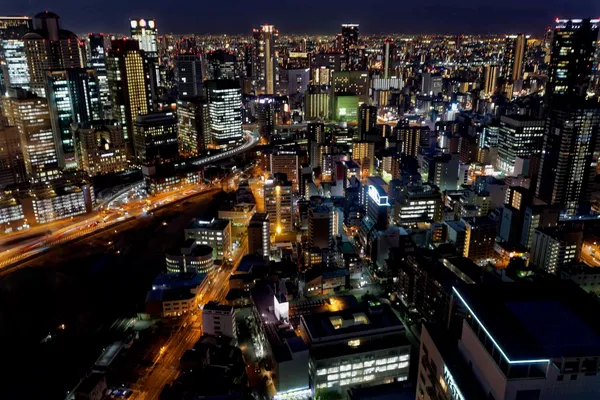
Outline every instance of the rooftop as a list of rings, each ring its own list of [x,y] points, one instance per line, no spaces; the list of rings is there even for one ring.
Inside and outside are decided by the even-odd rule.
[[[185,272],[172,274],[172,273],[158,275],[154,280],[152,284],[152,290],[185,288],[189,289],[201,285],[207,275],[203,273]]]
[[[482,326],[508,360],[512,361],[533,360],[547,360],[551,358],[597,356],[600,352],[600,315],[595,307],[595,300],[571,282],[542,283],[514,282],[490,285],[470,285],[454,290],[459,300]]]
[[[205,220],[194,218],[189,223],[186,229],[193,229],[212,230],[216,230],[221,231],[225,230],[230,223],[230,220],[221,219],[217,219],[213,218],[212,220]]]

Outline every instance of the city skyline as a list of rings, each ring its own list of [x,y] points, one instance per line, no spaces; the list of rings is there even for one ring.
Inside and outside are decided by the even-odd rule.
[[[97,32],[128,33],[128,18],[156,18],[159,33],[188,34],[250,34],[254,27],[265,24],[275,25],[282,34],[336,34],[341,23],[360,23],[362,34],[388,34],[392,33],[409,34],[498,34],[520,32],[541,36],[545,28],[557,18],[595,17],[600,15],[600,4],[584,1],[562,3],[557,0],[549,2],[529,2],[526,6],[515,0],[510,0],[497,4],[483,6],[472,0],[463,0],[451,6],[440,3],[423,6],[377,2],[365,10],[357,0],[340,4],[334,2],[320,3],[318,10],[310,6],[299,10],[291,5],[270,3],[264,3],[250,14],[244,12],[233,15],[220,11],[217,6],[159,2],[142,4],[138,1],[123,3],[112,0],[101,3],[88,3],[81,7],[73,7],[69,0],[54,2],[51,7],[38,0],[34,0],[26,4],[12,3],[3,9],[3,15],[34,15],[41,10],[51,11],[61,16],[62,24],[75,32]],[[178,5],[187,7],[192,12],[174,12]],[[310,18],[297,18],[303,10]],[[234,2],[232,6],[245,7],[243,2]],[[383,14],[378,5],[388,7]],[[89,15],[96,16],[90,21]]]

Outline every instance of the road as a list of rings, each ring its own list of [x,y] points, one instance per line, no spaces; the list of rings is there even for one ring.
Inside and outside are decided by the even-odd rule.
[[[211,188],[195,184],[185,185],[167,193],[162,193],[143,199],[132,200],[120,207],[115,208],[110,205],[118,203],[120,198],[128,196],[130,192],[125,193],[107,205],[104,209],[76,218],[59,221],[46,225],[36,226],[34,230],[13,234],[7,237],[2,237],[5,249],[0,254],[0,273],[5,273],[13,270],[16,265],[50,249],[54,246],[61,244],[113,227],[126,220],[140,217],[157,208],[195,195]],[[241,146],[223,153],[195,161],[194,164],[200,165],[221,160],[251,149],[258,143],[258,139],[252,132],[246,132],[245,136],[246,140]],[[18,241],[21,237],[24,241]],[[14,245],[9,243],[15,241]]]
[[[166,385],[172,383],[177,377],[179,373],[179,361],[187,349],[191,349],[202,335],[201,316],[199,311],[198,313],[186,315],[183,319],[179,328],[170,337],[159,353],[154,365],[146,375],[140,378],[135,385],[137,389],[131,399],[138,400],[154,400],[159,398],[161,392]],[[199,306],[212,301],[223,301],[228,291],[228,281],[231,274],[247,251],[247,239],[242,244],[234,255],[232,262],[225,265],[209,276],[210,282],[197,294],[196,301]]]

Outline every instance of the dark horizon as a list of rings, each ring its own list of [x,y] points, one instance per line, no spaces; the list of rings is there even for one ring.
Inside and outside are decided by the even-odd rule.
[[[225,34],[240,35],[249,34],[253,28],[266,23],[275,25],[283,35],[288,34],[330,35],[337,33],[341,23],[360,23],[362,35],[392,34],[497,34],[521,32],[539,37],[547,26],[551,26],[555,18],[586,18],[600,15],[600,2],[581,0],[571,2],[532,0],[524,4],[517,0],[506,0],[497,4],[483,6],[473,0],[460,0],[452,7],[441,2],[419,7],[410,4],[384,2],[380,0],[373,0],[367,3],[356,0],[320,2],[319,6],[279,3],[269,0],[247,11],[248,3],[237,0],[230,1],[228,9],[243,10],[232,15],[228,10],[220,10],[217,3],[204,4],[178,1],[168,3],[136,0],[126,2],[111,0],[76,3],[69,0],[58,0],[53,2],[30,0],[27,4],[11,2],[3,10],[3,15],[26,15],[31,17],[44,10],[53,11],[61,17],[61,26],[76,33],[87,32],[128,33],[128,18],[155,18],[160,34]]]

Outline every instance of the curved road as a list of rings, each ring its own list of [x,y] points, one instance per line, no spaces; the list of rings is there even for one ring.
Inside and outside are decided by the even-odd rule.
[[[26,260],[30,260],[39,254],[44,252],[56,245],[65,243],[83,237],[100,230],[114,227],[123,221],[142,216],[154,209],[188,197],[193,196],[211,188],[194,184],[181,187],[171,192],[158,194],[145,199],[129,203],[124,210],[119,211],[109,210],[104,210],[88,214],[84,220],[76,220],[72,223],[39,237],[24,241],[0,253],[0,274],[6,273],[18,264]],[[193,165],[200,166],[209,163],[218,161],[249,150],[259,142],[256,131],[245,131],[245,141],[242,145],[222,153],[194,161]],[[25,236],[29,232],[24,232]]]

